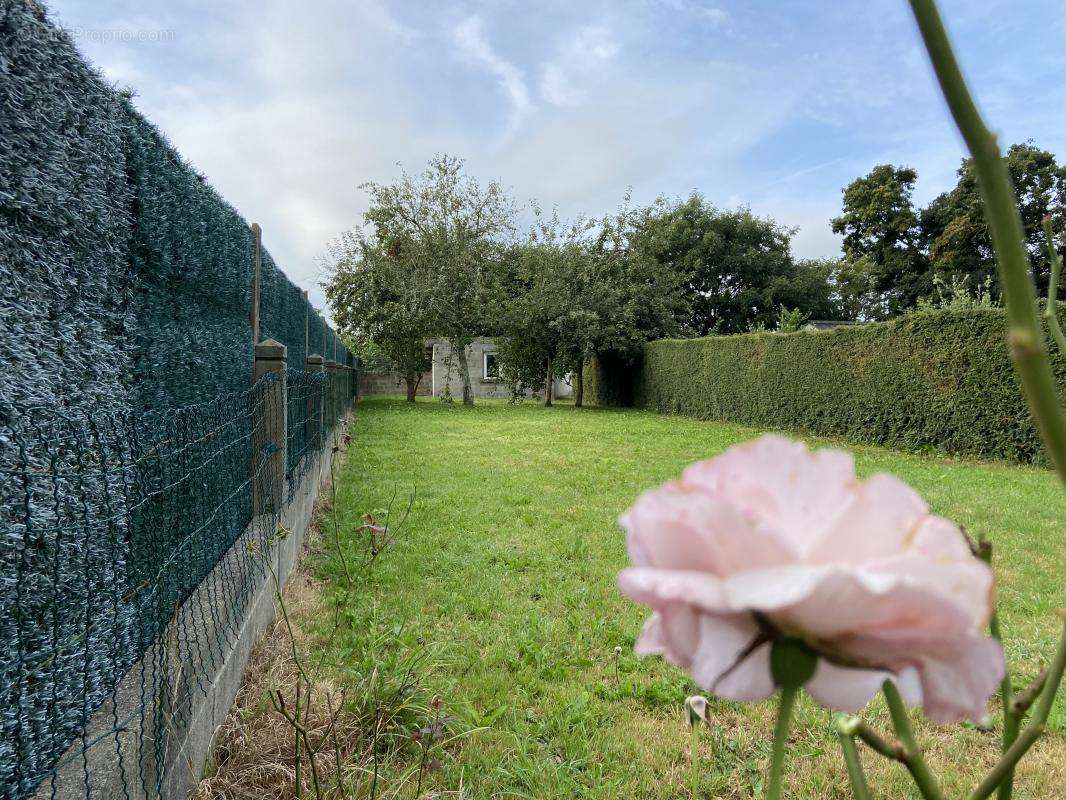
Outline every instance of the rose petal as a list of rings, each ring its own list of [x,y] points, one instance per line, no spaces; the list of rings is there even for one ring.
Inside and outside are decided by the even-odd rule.
[[[877,474],[857,486],[849,504],[820,538],[810,546],[805,560],[811,563],[847,563],[854,564],[899,553],[910,546],[919,528],[926,519],[928,508],[915,491],[895,477],[887,474]]]
[[[663,654],[667,647],[667,641],[662,629],[662,619],[659,613],[655,611],[646,621],[634,645],[634,652],[639,655],[654,655]]]
[[[911,581],[907,577],[886,572],[856,570],[842,565],[808,566],[801,564],[739,573],[722,582],[726,603],[708,610],[736,612],[751,610],[763,612],[786,633],[827,640],[865,630],[902,627],[956,633],[972,629],[972,621],[968,614],[950,598]]]
[[[896,674],[882,670],[854,668],[837,665],[823,658],[819,660],[815,674],[805,687],[809,694],[821,705],[841,711],[855,713],[863,709],[881,689],[886,680],[891,680],[897,685],[904,700],[911,705],[921,705],[922,691],[917,671],[909,667]]]
[[[923,521],[914,536],[910,551],[930,559],[960,561],[969,561],[974,559],[974,554],[966,537],[958,526],[943,517],[929,514]]]
[[[772,695],[776,688],[773,681],[770,664],[771,645],[767,643],[758,647],[732,670],[720,678],[713,690],[716,695],[722,698],[742,702],[752,702],[762,700]]]
[[[803,443],[772,434],[732,448],[716,458],[691,465],[683,474],[683,483],[701,486],[760,518],[768,526],[776,530],[792,549],[801,552],[833,522],[832,510],[844,508],[856,482],[852,457],[843,451],[821,450],[812,454]]]
[[[908,666],[916,671],[921,684],[923,712],[934,722],[953,723],[964,719],[979,720],[987,714],[987,702],[1005,673],[1005,660],[999,643],[989,637],[974,633],[950,637],[900,630],[855,636],[847,645],[848,651],[859,656],[875,658],[893,671],[901,672]]]
[[[910,553],[872,563],[864,570],[870,573],[891,575],[908,584],[922,587],[923,591],[938,594],[946,601],[965,613],[973,627],[983,630],[988,624],[994,589],[994,575],[988,565],[973,558],[958,562],[942,562],[934,561]]]
[[[627,530],[627,545],[633,565],[668,569],[702,571],[725,576],[740,569],[784,563],[795,558],[770,529],[759,528],[751,518],[746,518],[728,503],[699,488],[671,482],[655,490],[643,493],[618,522]]]
[[[885,680],[893,676],[881,670],[850,668],[836,665],[823,658],[819,660],[814,676],[804,685],[808,693],[821,705],[834,709],[851,713],[861,710],[881,688]]]
[[[713,612],[727,611],[721,580],[705,573],[676,570],[664,570],[647,567],[632,567],[620,571],[617,580],[620,591],[633,600],[661,612],[667,607],[674,604],[692,605]]]
[[[709,691],[718,693],[718,682],[727,671],[739,666],[742,654],[752,646],[760,634],[759,628],[750,614],[725,616],[702,614],[700,620],[700,642],[693,656],[690,671],[697,684]]]

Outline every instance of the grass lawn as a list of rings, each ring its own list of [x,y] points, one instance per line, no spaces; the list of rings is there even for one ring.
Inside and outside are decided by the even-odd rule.
[[[677,475],[685,465],[757,434],[751,429],[632,411],[480,403],[473,409],[426,400],[413,405],[387,398],[361,402],[347,460],[338,476],[336,506],[347,538],[363,513],[392,508],[396,520],[415,498],[396,540],[349,591],[342,589],[337,555],[326,555],[317,569],[327,581],[327,599],[340,605],[348,623],[326,646],[337,661],[355,665],[407,653],[425,653],[418,678],[428,695],[437,694],[465,735],[443,749],[442,767],[424,781],[422,797],[445,791],[471,798],[688,798],[689,737],[681,702],[696,689],[681,672],[658,659],[637,659],[631,648],[647,612],[620,596],[613,579],[627,559],[617,517],[641,490]],[[889,470],[912,484],[938,512],[995,542],[1002,620],[1017,684],[1025,684],[1052,652],[1059,627],[1051,609],[1064,605],[1063,495],[1049,471],[852,446],[861,474]],[[774,703],[745,706],[712,700],[710,728],[701,737],[701,798],[758,798],[768,762]],[[844,766],[830,729],[830,713],[803,699],[792,735],[786,797],[849,798]],[[995,755],[998,738],[970,727],[922,727],[922,734],[949,797],[963,797]],[[1015,796],[1020,800],[1066,796],[1066,742],[1062,701],[1053,712],[1052,732],[1022,764]],[[382,796],[413,797],[418,749],[411,747],[383,766]],[[885,763],[866,752],[865,759],[877,797],[916,797],[898,765]],[[869,717],[887,730],[887,713],[876,699]]]

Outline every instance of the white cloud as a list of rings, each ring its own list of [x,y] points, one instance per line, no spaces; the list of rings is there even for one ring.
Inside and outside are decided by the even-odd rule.
[[[602,75],[605,68],[619,53],[620,47],[609,28],[603,25],[587,25],[580,28],[561,43],[555,58],[543,64],[540,85],[541,96],[549,103],[556,106],[577,106],[586,98],[587,92],[584,85]]]
[[[698,0],[658,0],[662,5],[671,10],[678,13],[693,15],[701,19],[712,28],[722,28],[731,21],[731,16],[727,10],[717,6],[709,6]]]
[[[730,15],[724,10],[720,8],[705,8],[703,11],[703,17],[714,27],[721,27],[727,24],[730,20]]]
[[[485,36],[484,23],[480,16],[474,15],[467,18],[454,29],[454,41],[462,57],[470,63],[483,68],[497,79],[511,106],[508,123],[508,133],[514,133],[532,111],[532,101],[522,71],[512,63],[497,54]]]
[[[614,207],[630,184],[637,203],[698,189],[717,204],[749,203],[754,211],[802,228],[794,244],[799,255],[830,255],[840,250],[827,221],[840,210],[840,188],[878,162],[911,164],[919,170],[918,203],[953,183],[961,149],[935,89],[906,9],[895,0],[872,0],[847,19],[814,2],[806,14],[780,15],[771,1],[743,5],[725,0],[594,0],[534,4],[469,2],[388,3],[383,0],[317,0],[313,15],[300,0],[203,4],[202,0],[49,0],[70,27],[175,30],[172,42],[83,41],[79,45],[109,78],[135,87],[138,107],[246,218],[263,224],[265,242],[281,267],[321,305],[316,259],[330,239],[359,222],[367,204],[359,183],[394,179],[397,161],[416,172],[437,151],[463,156],[479,179],[500,179],[520,204],[533,197],[565,214],[599,215]],[[952,15],[979,96],[1008,143],[1032,137],[1042,146],[1066,155],[1059,102],[1066,94],[1051,78],[1065,58],[1053,47],[993,48],[979,16],[1001,0],[984,0],[972,23]],[[758,31],[744,27],[748,18],[761,20]],[[1024,26],[1037,12],[1019,12]]]

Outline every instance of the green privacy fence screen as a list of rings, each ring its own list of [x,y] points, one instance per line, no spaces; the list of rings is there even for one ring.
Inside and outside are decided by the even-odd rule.
[[[251,388],[253,349],[249,324],[253,243],[247,222],[189,166],[154,127],[82,60],[70,40],[33,0],[0,0],[0,616],[0,799],[71,793],[56,778],[74,756],[83,759],[83,796],[93,796],[89,756],[102,747],[129,748],[131,731],[140,746],[162,747],[154,718],[116,716],[103,734],[87,729],[138,671],[146,708],[175,687],[161,686],[153,661],[193,647],[204,670],[185,679],[199,681],[232,640],[241,607],[262,569],[233,551],[252,519],[254,429],[266,408],[261,384]],[[288,443],[287,475],[290,488],[313,457],[327,447],[326,435],[352,402],[353,370],[303,371],[308,350],[352,367],[354,358],[264,250],[260,300],[260,339],[273,338],[288,348]],[[232,618],[189,620],[179,626],[177,644],[161,644],[159,635],[185,600],[207,590],[234,613]],[[150,794],[160,776],[140,757],[122,779]],[[225,558],[234,557],[230,578],[205,587],[201,579]],[[269,520],[259,514],[263,547],[273,534]]]
[[[143,410],[196,403],[248,386],[253,350],[249,325],[253,242],[248,224],[170,147],[161,134],[85,64],[69,41],[31,0],[0,0],[0,311],[0,408],[15,403],[72,409],[104,405]],[[287,346],[290,366],[304,363],[306,334],[312,351],[351,365],[352,357],[296,288],[264,252],[260,306],[261,339],[274,338]]]
[[[277,377],[268,374],[248,390],[165,413],[120,413],[99,409],[82,416],[38,408],[0,422],[0,436],[14,451],[0,474],[0,503],[3,509],[3,612],[0,617],[0,798],[158,796],[176,731],[185,730],[198,697],[207,698],[211,680],[239,636],[247,604],[267,581],[280,524],[280,508],[255,498],[290,497],[313,462],[331,447],[353,396],[354,370],[288,371],[287,408],[278,408]],[[285,443],[270,439],[268,420],[284,416],[289,421],[289,446],[300,442],[281,476],[262,467],[271,452]],[[119,774],[101,775],[102,764],[119,764]]]

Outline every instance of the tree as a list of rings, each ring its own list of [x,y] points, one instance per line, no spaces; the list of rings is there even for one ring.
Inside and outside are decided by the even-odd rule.
[[[920,230],[918,216],[911,197],[918,174],[913,168],[878,165],[867,175],[854,181],[843,190],[843,214],[831,220],[832,231],[844,236],[843,247],[850,282],[858,289],[855,296],[869,299],[860,313],[864,318],[876,319],[895,315],[915,306],[919,298],[927,297],[933,291],[927,260],[920,247]]]
[[[971,159],[964,159],[958,171],[958,183],[952,190],[938,196],[921,214],[921,229],[923,241],[928,251],[933,274],[948,284],[963,283],[972,290],[990,280],[994,291],[998,294],[998,282],[991,239],[979,188]],[[1015,191],[1034,280],[1040,293],[1046,293],[1050,271],[1046,240],[1042,228],[1042,218],[1050,214],[1054,233],[1066,231],[1066,167],[1057,166],[1055,155],[1028,142],[1011,146],[1005,158]]]
[[[588,248],[584,238],[588,224],[581,221],[565,228],[555,214],[546,219],[534,204],[535,224],[526,241],[509,249],[505,258],[497,293],[502,311],[500,328],[504,335],[500,345],[501,370],[511,383],[516,395],[528,388],[545,387],[545,405],[552,405],[552,385],[554,379],[579,370],[582,335],[575,324],[587,299],[583,279],[587,270]]]
[[[595,225],[585,282],[589,289],[588,307],[596,312],[598,324],[588,332],[589,343],[587,353],[609,352],[629,357],[639,354],[645,342],[686,333],[686,324],[692,314],[692,298],[686,290],[692,275],[685,264],[660,258],[648,235],[655,228],[662,205],[661,200],[648,207],[632,207],[628,192],[614,215],[606,215]]]
[[[404,172],[394,184],[366,183],[371,202],[364,219],[376,229],[378,241],[397,245],[389,254],[408,276],[424,288],[429,326],[433,333],[449,340],[463,382],[463,404],[474,404],[466,351],[475,336],[486,333],[491,279],[505,235],[511,231],[514,210],[499,184],[493,181],[482,187],[479,182],[463,173],[463,160],[442,154],[432,159],[421,175],[414,177]]]
[[[779,308],[783,306],[794,310],[805,319],[837,320],[856,318],[848,315],[834,290],[834,279],[838,265],[836,260],[803,260],[796,262],[791,272],[776,276],[769,283],[766,294],[767,299]]]
[[[842,259],[830,260],[831,267],[830,280],[833,292],[833,300],[840,312],[840,319],[866,321],[888,319],[891,315],[885,294],[875,289],[871,276],[875,269],[867,255],[856,260]]]
[[[692,311],[685,322],[686,329],[697,335],[744,332],[761,323],[768,326],[775,323],[780,302],[797,305],[804,314],[830,316],[830,310],[823,301],[829,293],[827,284],[821,298],[814,297],[815,307],[808,308],[805,304],[810,295],[812,271],[799,276],[789,247],[794,230],[757,216],[745,208],[732,211],[718,211],[696,192],[684,201],[671,203],[660,200],[647,214],[636,233],[635,245],[650,254],[656,261],[687,277],[683,291]]]
[[[330,248],[332,265],[325,289],[339,331],[365,349],[381,352],[404,377],[408,402],[414,402],[420,377],[430,367],[425,348],[425,340],[431,331],[430,294],[434,284],[424,270],[412,272],[408,268],[408,260],[401,256],[405,243],[400,239],[385,240],[368,238],[361,229],[343,234]]]
[[[863,319],[884,319],[925,304],[938,302],[939,285],[973,293],[990,288],[993,298],[999,291],[992,244],[972,159],[964,159],[959,169],[956,186],[917,212],[911,198],[917,174],[912,168],[881,165],[845,188],[843,214],[832,220],[833,231],[844,235],[844,260],[835,273],[834,283],[844,305]],[[1010,146],[1005,159],[1015,191],[1035,283],[1040,292],[1046,292],[1050,272],[1046,238],[1042,230],[1042,217],[1050,215],[1054,234],[1066,230],[1066,167],[1059,167],[1053,154],[1029,142]]]
[[[555,216],[545,221],[538,213],[538,222],[528,241],[511,252],[508,287],[505,291],[507,315],[505,342],[501,348],[505,370],[517,388],[550,384],[552,378],[570,373],[574,376],[575,406],[583,405],[583,364],[595,353],[611,353],[631,359],[646,341],[680,333],[689,308],[683,290],[684,277],[670,265],[659,262],[641,243],[639,235],[652,210],[631,207],[628,195],[616,213],[595,221],[581,220],[565,228]]]

